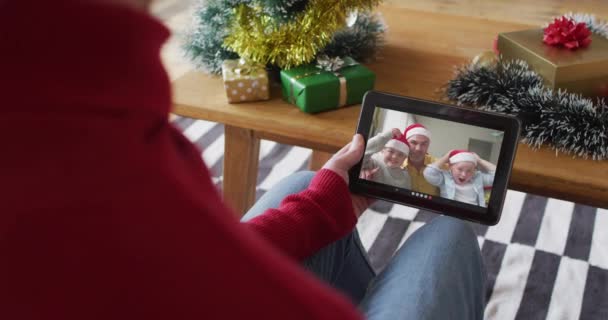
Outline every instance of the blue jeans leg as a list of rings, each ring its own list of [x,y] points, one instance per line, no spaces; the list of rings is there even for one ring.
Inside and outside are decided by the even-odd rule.
[[[374,279],[366,296],[360,307],[370,320],[385,319],[483,319],[485,273],[477,240],[469,225],[457,219],[445,216],[441,216],[433,220],[414,233],[399,250],[386,268]]]
[[[302,262],[303,266],[322,280],[350,297],[354,304],[358,304],[362,299],[370,282],[375,274],[368,261],[367,256],[360,241],[356,228],[347,236],[323,248],[314,255]],[[272,189],[265,193],[245,215],[241,221],[246,221],[262,213],[269,208],[277,208],[282,200],[287,196],[305,190],[314,176],[314,172],[297,172],[279,182]]]

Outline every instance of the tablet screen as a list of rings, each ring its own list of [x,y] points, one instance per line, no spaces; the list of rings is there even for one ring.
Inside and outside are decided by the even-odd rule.
[[[499,130],[385,108],[375,107],[369,131],[364,158],[361,167],[359,178],[383,186],[392,192],[398,191],[420,199],[436,203],[462,206],[481,213],[486,211],[492,192],[496,170],[503,143],[504,132]]]

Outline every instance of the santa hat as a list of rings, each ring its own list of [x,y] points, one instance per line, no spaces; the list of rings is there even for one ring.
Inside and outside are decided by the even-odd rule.
[[[477,161],[476,158],[474,154],[466,150],[452,150],[449,154],[449,160],[450,164],[454,164],[456,163],[468,161],[468,162],[472,162],[477,165]]]
[[[396,150],[408,155],[410,149],[409,144],[403,135],[401,138],[393,138],[386,143],[384,147],[389,147]]]
[[[417,135],[421,135],[425,136],[429,139],[431,139],[431,134],[429,130],[418,122],[407,127],[404,132],[406,139],[410,139],[412,136]]]

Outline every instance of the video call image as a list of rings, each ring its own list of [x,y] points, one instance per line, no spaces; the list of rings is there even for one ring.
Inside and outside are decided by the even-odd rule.
[[[360,178],[409,190],[412,195],[431,200],[437,197],[483,207],[487,207],[491,192],[504,132],[491,129],[376,107],[360,174]]]

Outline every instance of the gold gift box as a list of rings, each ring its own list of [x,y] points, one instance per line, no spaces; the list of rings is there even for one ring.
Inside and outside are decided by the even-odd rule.
[[[543,41],[543,29],[526,30],[499,34],[498,39],[498,49],[504,59],[520,59],[526,61],[530,67],[544,78],[546,86],[555,90],[559,88],[575,93],[580,93],[588,97],[598,97],[608,84],[608,40],[593,33],[591,37],[592,41],[588,47],[571,50],[566,48],[547,45]]]
[[[269,100],[269,83],[267,71],[261,66],[250,64],[242,60],[225,60],[222,65],[222,75],[227,97],[229,103],[235,103],[255,101],[265,100]]]

